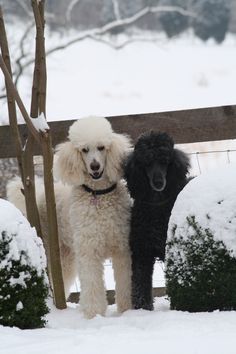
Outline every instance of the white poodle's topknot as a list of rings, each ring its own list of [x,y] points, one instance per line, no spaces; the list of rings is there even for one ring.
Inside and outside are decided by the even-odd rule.
[[[80,119],[71,126],[69,130],[69,138],[73,145],[79,148],[80,147],[90,144],[101,144],[107,146],[111,145],[113,131],[111,125],[108,120],[103,117],[90,116],[85,118]]]

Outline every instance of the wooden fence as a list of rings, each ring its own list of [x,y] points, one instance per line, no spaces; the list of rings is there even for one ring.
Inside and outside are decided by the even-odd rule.
[[[126,133],[135,141],[140,134],[151,129],[161,131],[165,131],[171,135],[174,139],[175,143],[189,143],[209,141],[227,140],[236,138],[236,105],[196,109],[167,112],[107,117],[114,129],[118,133]],[[0,159],[15,157],[16,155],[9,126],[0,126]],[[60,121],[48,122],[51,129],[53,142],[53,146],[67,139],[68,129],[73,122],[71,119],[64,121]],[[153,288],[153,296],[163,296],[165,293],[165,288]],[[26,125],[20,125],[20,133],[25,141],[28,133]],[[114,303],[114,291],[108,290],[107,295],[109,304]],[[79,293],[71,293],[69,301],[74,302],[78,302],[79,298]],[[39,146],[35,145],[34,155],[40,155]]]
[[[107,117],[111,123],[115,131],[119,133],[127,133],[135,141],[140,134],[148,130],[152,129],[161,131],[165,131],[171,135],[177,144],[209,141],[226,140],[236,138],[236,105],[227,106],[206,108],[167,112],[130,115]],[[9,126],[0,126],[0,158],[8,158],[16,156]],[[68,127],[74,122],[71,120],[59,121],[49,122],[52,134],[53,146],[67,139]],[[23,138],[26,138],[28,133],[26,125],[20,125],[20,132]],[[36,143],[34,155],[40,155],[41,153]]]

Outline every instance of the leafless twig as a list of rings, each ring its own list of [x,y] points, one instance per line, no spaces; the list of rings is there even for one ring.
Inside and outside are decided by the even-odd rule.
[[[71,0],[67,8],[65,16],[66,16],[66,21],[69,22],[71,21],[71,14],[75,6],[76,5],[81,1],[79,0]]]

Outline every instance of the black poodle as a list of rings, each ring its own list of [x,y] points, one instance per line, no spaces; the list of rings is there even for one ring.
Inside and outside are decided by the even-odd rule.
[[[168,223],[172,208],[178,194],[186,184],[188,180],[187,176],[190,165],[189,160],[186,154],[179,150],[174,148],[174,141],[165,133],[150,132],[141,135],[136,144],[134,150],[128,158],[125,167],[125,177],[131,196],[134,200],[131,217],[130,245],[132,256],[132,303],[134,309],[142,308],[149,310],[153,310],[152,285],[152,277],[154,264],[156,259],[164,260]]]

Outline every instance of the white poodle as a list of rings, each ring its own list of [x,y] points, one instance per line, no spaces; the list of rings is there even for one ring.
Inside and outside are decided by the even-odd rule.
[[[112,258],[115,282],[116,300],[118,311],[123,312],[131,307],[131,264],[128,237],[129,233],[130,207],[130,199],[125,185],[122,180],[122,160],[130,149],[130,143],[128,137],[113,132],[110,124],[105,118],[89,117],[75,122],[69,129],[69,140],[57,146],[54,170],[56,177],[61,180],[55,183],[55,189],[62,265],[66,296],[78,273],[81,285],[80,306],[86,318],[93,318],[96,314],[105,315],[107,304],[104,282],[103,265],[105,259]],[[46,209],[42,181],[36,181],[37,199],[44,238],[47,232]],[[8,199],[14,203],[17,207],[24,211],[19,181],[11,181],[8,186]]]

